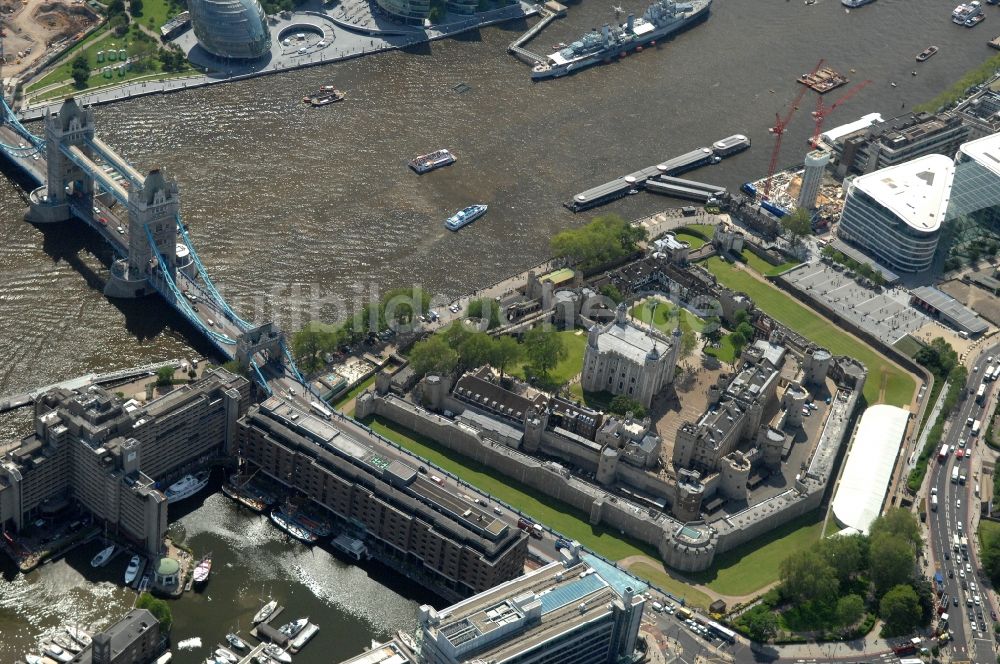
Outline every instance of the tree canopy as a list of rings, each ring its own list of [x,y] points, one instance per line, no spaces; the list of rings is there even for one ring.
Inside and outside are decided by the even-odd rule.
[[[486,325],[479,329],[493,329],[500,326],[501,322],[500,313],[500,305],[496,300],[488,298],[483,298],[470,301],[467,307],[467,317],[474,319],[478,319],[486,322]]]
[[[882,598],[879,604],[879,615],[885,623],[887,633],[894,635],[906,634],[920,626],[922,621],[922,611],[917,593],[911,585],[900,584],[889,589]]]
[[[161,633],[165,633],[169,632],[172,626],[172,615],[170,607],[166,601],[156,598],[147,592],[142,592],[136,602],[136,608],[149,610],[160,624]]]
[[[594,267],[623,257],[635,251],[638,244],[646,238],[645,228],[634,226],[618,214],[608,214],[595,217],[591,222],[581,228],[565,230],[553,236],[550,242],[550,248],[555,255],[584,269]]]
[[[554,329],[546,325],[540,325],[528,331],[524,336],[523,344],[525,355],[532,369],[543,377],[562,360],[567,357],[568,352],[562,339]]]
[[[459,362],[459,353],[449,345],[447,338],[443,335],[436,334],[415,344],[409,354],[410,365],[417,374],[422,375],[429,373],[448,375],[455,369]]]
[[[810,235],[812,231],[811,220],[811,215],[807,209],[799,208],[782,217],[780,222],[783,229],[795,238],[800,238]]]

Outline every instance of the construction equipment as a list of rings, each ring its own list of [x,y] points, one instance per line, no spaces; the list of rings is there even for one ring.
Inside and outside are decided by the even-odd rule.
[[[845,94],[832,104],[828,106],[824,104],[822,96],[818,96],[816,110],[811,114],[815,121],[815,128],[810,143],[814,149],[818,144],[822,126],[825,119],[831,112],[857,94],[863,88],[872,83],[872,80],[865,80],[849,89]]]
[[[765,200],[769,199],[773,175],[776,169],[781,144],[783,135],[794,113],[798,108],[801,100],[808,88],[803,85],[799,90],[784,117],[776,113],[776,124],[768,130],[775,136],[775,142],[763,190],[762,198]],[[812,71],[810,75],[816,73],[823,65],[825,61],[821,59]]]

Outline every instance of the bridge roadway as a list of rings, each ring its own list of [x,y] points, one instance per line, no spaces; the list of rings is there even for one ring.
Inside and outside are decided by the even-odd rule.
[[[46,164],[44,153],[38,153],[34,155],[28,155],[18,159],[10,158],[10,162],[17,165],[30,180],[38,186],[45,182],[47,177]],[[14,147],[23,146],[25,153],[30,151],[30,144],[10,125],[0,123],[0,144]]]

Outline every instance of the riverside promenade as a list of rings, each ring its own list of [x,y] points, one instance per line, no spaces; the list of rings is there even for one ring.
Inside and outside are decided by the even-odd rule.
[[[188,30],[174,41],[201,72],[167,79],[134,79],[120,85],[73,93],[80,105],[100,105],[148,95],[163,94],[348,60],[376,53],[409,48],[487,26],[525,18],[539,13],[539,7],[524,1],[471,16],[448,15],[444,23],[428,27],[403,26],[375,19],[363,0],[351,0],[334,10],[322,8],[301,10],[269,18],[273,43],[270,55],[258,62],[238,63],[215,59],[198,46],[192,30]],[[23,106],[15,110],[22,121],[38,120],[61,105],[63,96],[36,102],[29,93]],[[289,36],[305,33],[312,39],[305,49],[296,41],[285,43]],[[34,91],[35,96],[44,95],[46,90]],[[66,81],[51,87],[64,86]]]

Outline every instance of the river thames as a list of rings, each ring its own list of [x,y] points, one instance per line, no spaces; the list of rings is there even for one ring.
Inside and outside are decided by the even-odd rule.
[[[386,53],[339,64],[96,108],[99,135],[141,169],[161,166],[179,181],[183,213],[200,255],[236,310],[257,320],[272,319],[292,331],[313,314],[330,321],[380,290],[417,283],[434,293],[455,297],[546,259],[549,236],[605,211],[640,217],[681,203],[644,193],[577,216],[560,205],[578,191],[739,132],[754,140],[750,151],[692,173],[691,178],[732,187],[765,174],[773,141],[766,130],[799,90],[794,79],[822,59],[857,82],[874,81],[829,117],[828,127],[876,110],[888,118],[932,97],[991,54],[992,18],[973,30],[951,24],[949,6],[930,0],[883,0],[849,13],[835,0],[806,5],[800,0],[715,1],[709,21],[639,54],[562,79],[532,83],[527,67],[506,54],[506,46],[527,25],[501,26],[405,52]],[[153,300],[113,303],[101,295],[107,251],[78,223],[38,229],[20,220],[24,204],[14,184],[0,178],[0,358],[0,395],[85,373],[210,352],[187,325]],[[416,603],[401,596],[396,581],[384,586],[334,559],[279,543],[268,524],[256,521],[247,534],[232,527],[235,518],[217,495],[183,523],[190,537],[219,538],[210,545],[246,579],[227,581],[225,567],[205,595],[178,603],[175,641],[200,628],[216,636],[251,611],[260,583],[292,587],[331,645],[306,648],[318,652],[343,642],[345,655],[399,627],[413,624]],[[73,567],[60,562],[31,575],[0,580],[0,632],[19,636],[0,640],[0,661],[19,654],[55,613],[65,617],[83,609],[114,615],[129,600],[110,584],[89,585]],[[554,22],[529,47],[542,54],[613,18],[609,1],[571,4],[568,17]],[[817,95],[808,92],[785,137],[780,164],[802,162]],[[457,154],[457,164],[419,178],[406,168],[407,159],[443,146]],[[490,204],[489,215],[458,233],[446,232],[441,221],[455,210],[476,201]],[[320,109],[305,107],[300,97],[325,83],[347,91],[345,102]],[[28,433],[27,414],[0,416],[0,436],[11,439]],[[913,57],[931,43],[941,47],[937,55],[919,66]],[[643,5],[634,1],[622,5],[640,14]],[[828,94],[828,105],[849,88]],[[470,87],[463,95],[453,90],[460,82]]]

